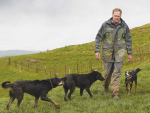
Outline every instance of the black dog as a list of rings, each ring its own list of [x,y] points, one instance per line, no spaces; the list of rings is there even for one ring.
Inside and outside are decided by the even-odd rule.
[[[51,102],[56,106],[59,106],[59,104],[55,102],[56,101],[50,99],[46,97],[47,94],[51,89],[63,84],[66,79],[66,77],[61,78],[59,79],[55,73],[54,76],[55,74],[55,78],[43,80],[37,80],[31,81],[27,80],[17,81],[13,83],[10,83],[9,81],[2,83],[2,87],[4,88],[8,88],[11,87],[10,91],[9,92],[10,97],[10,101],[7,106],[7,108],[8,110],[11,104],[14,100],[16,97],[18,100],[18,108],[23,98],[24,94],[24,92],[29,94],[35,96],[35,102],[34,107],[36,107],[37,106],[39,97],[41,97],[41,100]],[[7,84],[8,83],[10,84]]]
[[[137,74],[141,69],[142,68],[138,68],[134,71],[135,70],[127,71],[125,73],[125,77],[126,89],[128,93],[129,94],[130,94],[133,82],[134,80],[135,82],[135,90],[136,92],[137,84]],[[130,87],[128,91],[128,88],[128,84],[130,84]]]
[[[86,90],[92,98],[92,95],[90,91],[90,89],[89,89],[92,84],[93,83],[97,80],[99,80],[103,81],[104,79],[101,74],[102,73],[96,72],[98,71],[94,71],[88,74],[70,74],[66,75],[67,79],[64,83],[63,87],[64,87],[65,94],[64,99],[66,102],[66,96],[69,88],[70,90],[70,94],[69,92],[68,97],[71,101],[71,95],[75,89],[75,87],[79,87],[80,89],[80,94],[82,97],[83,91],[85,88]]]

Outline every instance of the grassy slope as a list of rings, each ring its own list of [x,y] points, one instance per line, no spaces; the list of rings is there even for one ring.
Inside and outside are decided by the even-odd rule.
[[[123,66],[121,82],[120,89],[120,94],[121,100],[117,101],[111,98],[111,94],[103,95],[102,92],[103,91],[102,82],[96,81],[90,88],[94,98],[90,98],[87,92],[85,90],[83,96],[79,96],[79,88],[76,88],[75,92],[72,95],[72,101],[68,100],[68,102],[64,102],[63,99],[64,94],[62,86],[56,88],[49,92],[48,97],[53,99],[60,104],[61,109],[59,110],[55,109],[54,105],[50,103],[44,102],[40,100],[37,108],[33,109],[34,102],[34,98],[26,93],[19,109],[17,107],[17,103],[16,99],[10,108],[9,112],[20,112],[18,113],[25,112],[57,112],[68,113],[73,112],[71,113],[82,112],[137,112],[150,112],[149,108],[150,103],[149,94],[150,93],[149,86],[149,79],[150,67],[149,69],[150,61],[150,57],[148,60],[140,62],[132,63],[127,64]],[[12,57],[19,60],[28,60],[28,58],[42,59],[47,62],[39,62],[43,64],[47,63],[47,65],[54,64],[60,65],[66,63],[67,65],[78,62],[82,61],[86,61],[91,59],[95,59],[94,52],[94,42],[81,45],[70,46],[50,51],[44,52],[38,54],[18,56]],[[7,67],[1,66],[0,69],[0,85],[4,81],[10,80],[12,82],[23,79],[33,80],[36,79],[45,79],[50,77],[43,74],[37,74],[29,72],[23,71],[19,74],[19,69],[11,66]],[[133,43],[133,48],[144,45],[150,43],[149,38],[150,40],[150,24],[148,24],[131,30],[132,37]],[[142,67],[142,71],[138,73],[138,84],[137,93],[134,92],[134,85],[130,96],[126,94],[124,80],[124,73],[126,70],[135,69],[139,67]],[[10,89],[2,89],[0,86],[0,112],[6,112],[6,106],[9,101],[8,93]],[[1,58],[4,59],[6,58]]]
[[[60,48],[49,51],[43,52],[37,53],[39,54],[24,55],[11,57],[12,61],[15,59],[19,62],[22,61],[29,61],[29,58],[38,59],[44,60],[36,63],[47,65],[56,65],[54,66],[60,65],[58,66],[64,65],[68,65],[75,64],[81,62],[85,62],[96,59],[95,58],[95,54],[94,50],[95,46],[95,41],[92,42],[88,43],[87,43],[80,45],[73,45]],[[143,46],[150,43],[150,24],[146,24],[146,25],[132,29],[131,30],[132,40],[133,44],[133,48],[134,48],[138,47]],[[4,59],[9,59],[7,58],[1,58]],[[94,38],[93,36],[93,40],[95,40]]]

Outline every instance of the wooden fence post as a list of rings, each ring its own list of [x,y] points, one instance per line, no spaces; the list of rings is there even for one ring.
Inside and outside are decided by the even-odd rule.
[[[141,45],[141,50],[142,56],[141,54],[141,59],[144,60],[144,58],[142,46]]]
[[[98,59],[97,64],[97,72],[99,68],[99,63],[100,63]]]
[[[62,68],[62,75],[63,73],[63,66]],[[66,76],[66,75],[65,74],[65,76]]]
[[[92,71],[92,63],[90,59],[90,71]]]
[[[132,57],[134,60],[135,62],[134,54],[134,50],[132,50],[132,53],[133,57]]]
[[[38,73],[38,65],[36,63],[36,73]]]
[[[15,67],[17,67],[16,60],[15,61]]]
[[[139,52],[140,60],[141,62],[141,57],[140,48],[139,46]]]
[[[66,75],[66,64],[65,66],[65,77]]]
[[[125,61],[124,59],[126,65],[126,54],[125,56]]]
[[[22,60],[21,62],[21,71],[22,69]]]
[[[83,74],[84,72],[84,62],[83,64]]]
[[[69,70],[69,75],[71,72],[70,71],[70,67]]]
[[[146,44],[145,47],[145,59],[146,57],[145,61],[147,59],[146,52]]]
[[[45,67],[45,76],[46,74],[46,65]]]
[[[29,67],[29,61],[28,64],[28,72],[30,70]]]
[[[136,50],[137,60],[137,62],[139,57],[138,56],[138,48],[136,48]]]
[[[51,77],[51,71],[50,69],[49,73],[50,79]]]
[[[10,56],[9,59],[9,66],[11,64],[10,60]]]
[[[77,75],[78,73],[78,62],[77,64]]]
[[[61,77],[60,70],[60,65],[59,68],[59,74]]]
[[[82,66],[82,62],[80,63],[81,65],[80,71],[82,74],[82,68],[83,70]]]
[[[148,46],[148,52],[150,58],[149,46],[150,45],[146,45]]]

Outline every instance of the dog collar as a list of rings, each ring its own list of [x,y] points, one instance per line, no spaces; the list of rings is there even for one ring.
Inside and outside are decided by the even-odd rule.
[[[53,86],[51,80],[50,81],[52,87],[53,89]]]
[[[127,79],[128,80],[132,78],[132,74],[130,77],[126,77]]]

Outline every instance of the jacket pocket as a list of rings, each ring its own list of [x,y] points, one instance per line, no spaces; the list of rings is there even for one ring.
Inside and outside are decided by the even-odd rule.
[[[118,50],[118,53],[119,57],[124,57],[126,53],[126,50],[125,49],[122,49]]]
[[[123,29],[119,29],[118,32],[118,44],[125,43],[126,41],[126,31]]]
[[[113,29],[109,28],[106,28],[105,31],[103,40],[104,42],[112,44],[114,40],[114,37],[113,39],[114,35]]]
[[[102,56],[103,58],[106,57],[111,59],[112,57],[113,51],[112,47],[111,49],[109,48],[102,48]]]

